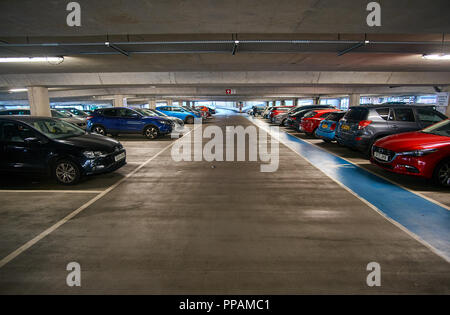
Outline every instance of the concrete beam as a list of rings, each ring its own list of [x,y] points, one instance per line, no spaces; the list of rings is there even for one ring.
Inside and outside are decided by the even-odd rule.
[[[446,85],[450,85],[450,72],[340,72],[332,71],[328,72],[300,71],[248,71],[240,72],[139,72],[117,73],[67,73],[63,75],[58,73],[38,74],[6,74],[0,75],[0,88],[11,88],[23,86],[31,86],[44,85],[50,87],[66,87],[77,86],[100,87],[152,85],[181,86],[224,86],[228,87],[243,86],[279,86],[288,85],[293,86],[350,85],[383,86]]]

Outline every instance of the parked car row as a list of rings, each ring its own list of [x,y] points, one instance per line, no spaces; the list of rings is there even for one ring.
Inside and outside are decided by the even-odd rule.
[[[206,118],[212,115],[216,111],[207,109],[209,115],[207,116],[205,108],[196,109],[173,106],[161,106],[156,109],[145,109],[118,107],[98,109],[89,113],[73,108],[51,109],[52,118],[30,116],[30,110],[26,109],[8,110],[0,111],[0,173],[18,173],[42,175],[49,175],[55,178],[58,183],[65,185],[72,185],[77,183],[82,177],[114,171],[126,164],[126,152],[120,142],[106,136],[131,133],[140,134],[149,139],[154,139],[160,136],[168,134],[174,131],[180,133],[184,132],[184,122],[193,123],[195,118]]]
[[[276,107],[266,108],[262,115],[272,123],[282,125],[321,139],[326,142],[335,142],[339,144],[362,152],[370,159],[372,163],[386,170],[397,173],[424,177],[429,179],[433,179],[441,185],[450,187],[450,122],[445,115],[435,110],[433,106],[419,105],[389,104],[381,105],[366,105],[350,107],[348,111],[342,111],[326,105],[311,105],[292,108],[286,112]]]

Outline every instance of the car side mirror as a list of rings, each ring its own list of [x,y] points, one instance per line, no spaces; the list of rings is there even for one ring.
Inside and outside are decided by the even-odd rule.
[[[40,139],[36,137],[32,137],[24,139],[25,144],[32,145],[38,145],[42,143]]]

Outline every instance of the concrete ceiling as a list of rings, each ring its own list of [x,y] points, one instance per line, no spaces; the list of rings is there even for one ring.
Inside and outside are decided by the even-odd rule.
[[[448,0],[389,0],[379,1],[382,9],[382,27],[375,28],[367,26],[366,21],[367,14],[366,7],[370,1],[354,0],[228,0],[115,0],[77,0],[81,4],[82,20],[82,27],[73,28],[66,26],[66,6],[69,1],[55,0],[16,0],[14,1],[0,1],[0,36],[72,36],[118,34],[191,34],[214,33],[352,33],[441,33],[450,31],[450,23],[447,14],[450,4]]]
[[[114,0],[78,1],[82,8],[82,26],[73,28],[66,26],[66,1],[46,0],[20,0],[16,1],[0,1],[0,57],[35,56],[65,56],[64,62],[57,65],[46,63],[0,63],[0,100],[25,98],[26,94],[9,94],[7,89],[37,85],[52,87],[49,97],[72,99],[92,99],[92,96],[103,97],[109,94],[124,94],[134,98],[201,98],[220,99],[297,97],[328,94],[337,95],[349,93],[375,94],[396,93],[432,93],[435,86],[444,87],[450,85],[450,61],[432,61],[421,58],[424,53],[450,53],[450,22],[445,14],[450,8],[450,1],[446,0],[390,0],[380,1],[382,8],[382,27],[369,28],[366,23],[366,6],[369,1],[345,0],[229,0],[225,1],[205,0],[124,1]],[[226,88],[231,88],[237,93],[230,96],[223,95]],[[108,46],[104,42],[110,42],[130,56]],[[353,47],[349,52],[339,56],[339,52]]]

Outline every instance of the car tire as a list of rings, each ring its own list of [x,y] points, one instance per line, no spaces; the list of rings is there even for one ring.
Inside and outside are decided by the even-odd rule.
[[[95,133],[105,136],[107,135],[106,129],[102,126],[98,125],[94,125],[92,128],[92,132]]]
[[[441,186],[446,187],[450,187],[450,159],[446,159],[446,160],[441,161],[436,167],[433,174],[433,179],[435,183]]]
[[[74,185],[78,183],[81,177],[80,167],[73,162],[69,160],[60,160],[55,163],[53,170],[53,175],[58,183],[64,185]]]
[[[188,116],[187,118],[186,116],[185,123],[189,124],[193,124],[194,122],[194,117],[192,116]]]
[[[144,129],[143,134],[147,139],[153,140],[158,138],[159,136],[159,129],[155,126],[152,125],[148,126]]]

